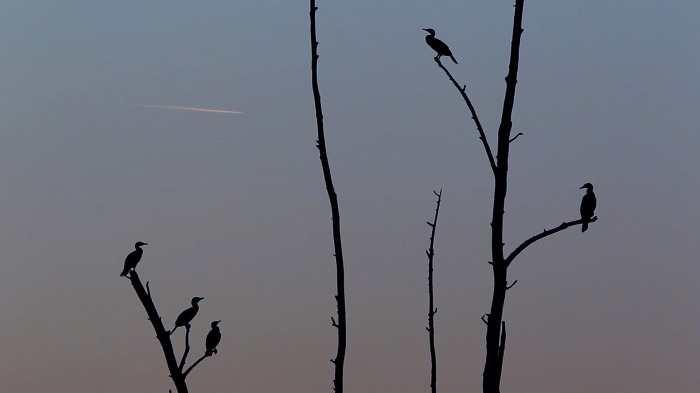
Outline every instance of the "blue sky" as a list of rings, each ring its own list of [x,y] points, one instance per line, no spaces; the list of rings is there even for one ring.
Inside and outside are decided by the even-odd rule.
[[[335,310],[330,214],[318,158],[311,87],[307,2],[273,1],[183,1],[61,2],[8,0],[0,17],[0,136],[0,259],[0,308],[4,316],[0,333],[0,389],[15,392],[166,392],[171,386],[161,351],[129,282],[117,276],[135,241],[149,242],[138,272],[150,285],[167,326],[195,295],[205,297],[192,331],[193,344],[203,343],[210,321],[222,319],[220,351],[189,376],[190,390],[211,392],[330,391],[336,334],[329,321]],[[577,217],[583,182],[593,182],[598,198],[598,220],[585,235],[571,229],[528,248],[510,268],[510,278],[519,280],[507,299],[508,346],[502,387],[504,391],[630,392],[695,391],[700,387],[696,366],[700,360],[698,297],[698,178],[700,62],[697,1],[526,2],[513,131],[525,133],[512,146],[506,217],[506,250],[545,228]],[[490,302],[489,230],[492,184],[487,160],[463,102],[433,60],[421,29],[433,27],[461,63],[446,65],[467,88],[492,142],[495,138],[503,97],[513,11],[511,2],[402,1],[318,3],[319,68],[330,159],[340,203],[346,257],[349,343],[345,376],[347,392],[425,392],[429,387],[426,256],[435,189],[444,189],[435,260],[438,385],[441,392],[479,391],[485,351],[482,316]],[[152,108],[138,105],[169,105],[242,111],[241,115]]]

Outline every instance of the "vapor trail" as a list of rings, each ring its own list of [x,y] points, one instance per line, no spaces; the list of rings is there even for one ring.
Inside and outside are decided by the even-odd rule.
[[[171,109],[174,110],[184,110],[201,112],[212,113],[235,114],[243,114],[244,112],[239,111],[225,110],[217,109],[203,108],[184,106],[163,105],[149,104],[130,104],[133,106],[148,108]]]

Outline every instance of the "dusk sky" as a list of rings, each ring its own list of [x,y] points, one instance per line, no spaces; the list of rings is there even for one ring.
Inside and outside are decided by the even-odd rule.
[[[85,1],[5,0],[0,15],[0,343],[0,391],[17,393],[166,392],[173,387],[158,341],[129,280],[118,276],[136,240],[149,243],[137,271],[150,288],[167,329],[195,295],[205,298],[192,325],[192,359],[203,352],[210,321],[221,319],[222,338],[218,354],[202,362],[187,379],[191,392],[331,393],[337,334],[330,321],[336,312],[331,216],[318,156],[311,84],[308,1],[271,0],[203,1]],[[584,234],[577,226],[536,243],[519,256],[509,270],[509,280],[519,280],[506,299],[507,346],[501,391],[523,393],[660,392],[700,392],[700,207],[700,175],[700,1],[602,0],[572,1],[526,1],[513,131],[524,133],[512,145],[504,232],[507,252],[544,229],[579,218],[580,186],[591,181],[598,197],[597,219]],[[443,202],[437,230],[435,266],[436,338],[439,393],[480,392],[485,354],[485,326],[480,319],[491,302],[490,231],[493,179],[478,133],[459,94],[436,65],[421,28],[434,28],[460,63],[444,62],[470,95],[493,146],[503,103],[513,16],[512,1],[472,0],[318,2],[319,77],[331,167],[339,198],[346,267],[348,337],[345,379],[346,393],[429,393],[430,367],[427,326],[427,249],[436,190],[443,188]],[[182,352],[184,333],[173,335],[177,354]]]

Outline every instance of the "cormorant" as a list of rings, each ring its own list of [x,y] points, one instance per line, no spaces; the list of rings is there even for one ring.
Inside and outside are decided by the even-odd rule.
[[[187,309],[180,313],[175,322],[175,326],[170,332],[171,336],[177,328],[180,327],[188,326],[193,319],[196,315],[199,309],[198,302],[204,299],[200,297],[193,297],[191,301],[191,307]]]
[[[426,43],[434,50],[437,52],[437,56],[438,60],[442,55],[450,57],[455,64],[458,64],[451,51],[447,45],[442,41],[436,38],[435,37],[435,31],[432,29],[422,29],[430,34],[425,37]]]
[[[211,323],[211,329],[206,338],[206,350],[205,355],[210,356],[217,353],[216,348],[221,339],[221,335],[220,330],[217,324],[222,321],[218,320]]]
[[[141,259],[143,254],[142,246],[147,245],[147,243],[138,241],[140,242],[135,243],[135,250],[130,253],[126,258],[124,263],[124,267],[120,277],[126,276],[130,270],[134,269]]]
[[[593,187],[591,183],[586,183],[579,189],[587,189],[586,193],[583,197],[581,202],[580,211],[581,217],[583,221],[582,226],[582,232],[585,232],[588,228],[588,221],[593,217],[597,202],[596,197],[593,191]]]

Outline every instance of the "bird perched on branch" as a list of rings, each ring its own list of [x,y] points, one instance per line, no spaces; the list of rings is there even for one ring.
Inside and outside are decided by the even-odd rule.
[[[436,38],[435,37],[435,31],[432,29],[422,29],[430,34],[425,37],[426,42],[437,54],[436,59],[439,59],[442,55],[450,57],[455,64],[458,64],[451,51],[447,45],[442,41]]]
[[[171,336],[178,327],[182,327],[189,326],[190,323],[199,311],[199,307],[198,305],[199,301],[203,300],[205,298],[197,297],[193,297],[191,301],[191,307],[187,309],[180,313],[175,322],[174,328],[170,332]]]
[[[586,193],[583,197],[581,202],[580,211],[581,217],[583,221],[582,226],[582,232],[585,232],[588,228],[588,221],[593,217],[597,202],[596,197],[593,191],[593,187],[591,183],[586,183],[579,189],[587,189]]]
[[[143,254],[142,246],[147,245],[147,243],[138,241],[140,242],[135,243],[135,250],[130,253],[126,258],[124,263],[124,267],[120,277],[126,276],[129,272],[134,269],[141,259]]]
[[[217,349],[216,348],[221,339],[221,334],[218,324],[222,321],[218,320],[211,323],[211,329],[206,338],[206,350],[205,355],[210,356],[217,353]]]

